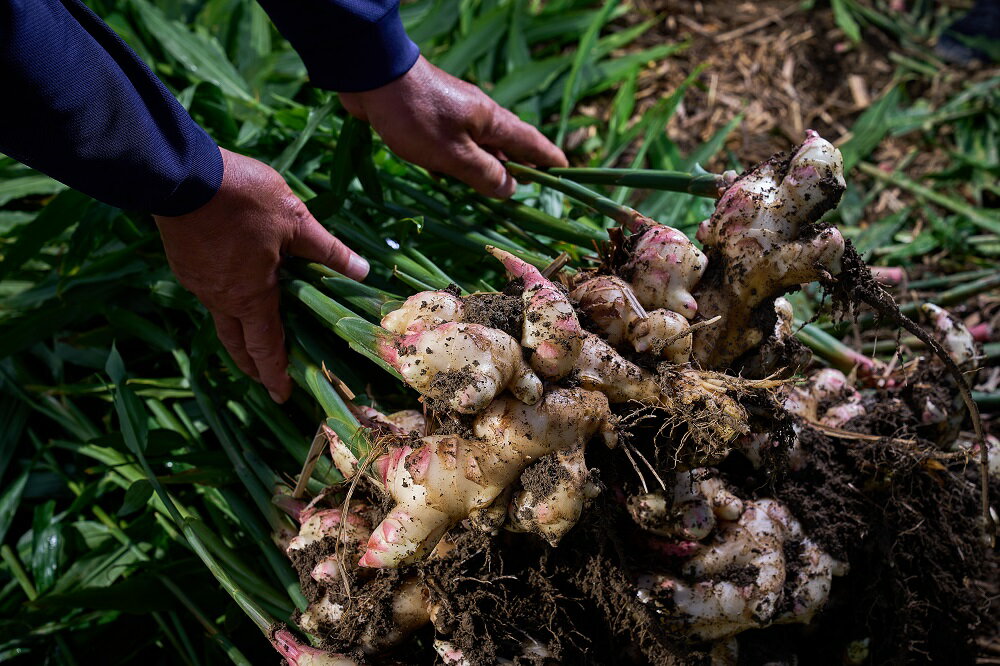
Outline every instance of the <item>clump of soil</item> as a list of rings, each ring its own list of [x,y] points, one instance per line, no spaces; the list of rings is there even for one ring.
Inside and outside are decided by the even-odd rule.
[[[479,324],[503,331],[516,339],[520,339],[524,314],[524,306],[521,297],[523,290],[523,281],[519,278],[512,281],[503,292],[473,293],[464,298],[464,320],[469,323]]]
[[[835,439],[807,428],[800,442],[811,462],[804,470],[790,473],[774,485],[774,494],[787,503],[811,537],[834,556],[850,563],[849,575],[835,579],[829,603],[808,633],[808,640],[797,643],[797,655],[805,663],[827,663],[831,656],[843,655],[852,641],[869,640],[870,663],[972,663],[975,655],[974,635],[987,599],[969,581],[987,575],[984,566],[991,556],[982,546],[978,524],[978,489],[957,469],[949,469],[891,439],[878,441]]]

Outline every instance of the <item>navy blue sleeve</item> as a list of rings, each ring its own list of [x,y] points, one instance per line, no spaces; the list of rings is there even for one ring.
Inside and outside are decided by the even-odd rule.
[[[419,48],[407,37],[399,15],[399,0],[258,0],[278,29],[297,51],[305,64],[313,85],[338,92],[356,92],[374,89],[388,83],[408,72],[419,56]]]
[[[0,89],[4,94],[0,109],[0,151],[92,197],[118,207],[164,215],[189,213],[208,201],[221,185],[223,166],[219,149],[136,54],[106,24],[78,0],[0,0]]]

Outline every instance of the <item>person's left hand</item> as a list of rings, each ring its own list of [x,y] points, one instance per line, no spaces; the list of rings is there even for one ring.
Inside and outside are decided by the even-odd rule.
[[[339,94],[346,109],[357,118],[369,122],[390,149],[402,158],[435,172],[445,173],[465,182],[483,195],[498,198],[511,197],[517,184],[497,158],[510,159],[542,167],[567,166],[565,154],[536,129],[496,103],[477,87],[454,77],[431,64],[421,56],[412,68],[400,78],[372,91]]]

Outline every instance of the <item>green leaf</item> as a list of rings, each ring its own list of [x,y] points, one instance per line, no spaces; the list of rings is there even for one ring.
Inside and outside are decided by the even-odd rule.
[[[284,174],[292,165],[304,146],[317,130],[322,122],[331,112],[336,102],[335,98],[331,97],[322,107],[310,109],[305,127],[297,134],[295,139],[272,164],[273,168],[280,173]]]
[[[384,203],[384,196],[382,186],[377,173],[377,169],[374,163],[373,156],[375,149],[370,127],[363,127],[359,131],[356,148],[352,154],[354,170],[365,193],[378,204]]]
[[[2,494],[0,494],[0,543],[2,543],[13,520],[18,507],[28,479],[31,469],[30,465],[11,483],[5,486]]]
[[[142,456],[145,450],[147,442],[147,421],[145,409],[140,399],[125,383],[125,371],[124,364],[114,344],[113,343],[107,362],[106,371],[116,385],[114,401],[115,409],[119,419],[121,429],[126,445],[132,453],[138,457]]]
[[[146,506],[153,494],[154,490],[152,485],[147,479],[139,479],[132,483],[126,492],[122,506],[117,512],[118,517],[122,517],[128,515]]]
[[[379,343],[387,335],[385,330],[365,320],[355,317],[345,317],[336,323],[334,327],[335,332],[349,342],[351,348],[367,357],[392,375],[401,379],[400,374],[381,358],[378,354]]]
[[[453,75],[458,76],[467,71],[472,64],[489,52],[497,45],[507,32],[509,5],[500,5],[492,10],[485,13],[474,20],[467,35],[451,45],[447,52],[441,57],[437,59],[437,66]]]
[[[533,18],[525,29],[525,36],[529,43],[533,44],[552,40],[571,41],[575,35],[583,34],[604,10],[592,10],[561,12],[557,11],[547,12]],[[613,10],[610,18],[614,19],[628,11],[628,7],[622,6]]]
[[[895,249],[885,256],[885,261],[892,262],[922,256],[933,252],[939,248],[940,242],[938,238],[930,231],[924,231],[911,241]]]
[[[20,440],[28,415],[28,408],[20,401],[10,395],[2,394],[0,398],[0,482],[2,482],[4,474],[8,466],[13,459],[14,451]],[[2,535],[0,535],[0,541],[2,541]]]
[[[844,159],[845,172],[849,171],[860,161],[866,158],[879,144],[891,128],[893,121],[900,113],[900,102],[902,98],[902,85],[895,85],[884,95],[861,114],[855,122],[851,130],[850,138],[839,147]]]
[[[422,47],[429,46],[429,42],[453,29],[459,19],[461,0],[436,0],[424,18],[415,26],[407,29],[407,36]]]
[[[831,0],[831,4],[833,11],[836,24],[853,43],[858,44],[861,39],[860,28],[853,16],[850,9],[845,2],[845,0]]]
[[[14,200],[30,196],[51,195],[66,189],[66,186],[44,175],[32,175],[18,178],[0,180],[0,206]]]
[[[60,523],[54,521],[55,500],[51,500],[35,508],[32,532],[32,546],[31,569],[36,589],[40,595],[53,586],[56,579],[63,542]]]
[[[852,239],[857,251],[867,259],[875,249],[887,246],[891,244],[894,236],[906,220],[910,211],[906,208],[870,224]]]
[[[69,190],[58,195],[45,207],[31,223],[21,228],[21,232],[12,246],[5,252],[0,268],[0,280],[25,262],[35,257],[43,246],[50,242],[83,216],[93,200],[81,193]]]
[[[240,130],[233,115],[232,105],[220,86],[212,82],[202,81],[195,86],[192,102],[189,109],[190,114],[204,127],[208,130],[216,142],[227,145],[236,141]]]
[[[161,10],[145,0],[130,0],[148,31],[155,36],[162,47],[188,69],[191,75],[200,79],[214,83],[220,87],[226,94],[247,102],[254,102],[247,83],[231,63],[216,39],[203,32],[192,32],[184,25],[176,21],[168,19]]]
[[[566,56],[560,56],[553,58],[534,61],[520,69],[512,71],[499,81],[490,93],[491,97],[501,106],[510,107],[528,97],[545,91],[559,75],[569,68],[572,63],[571,57]]]
[[[525,17],[529,15],[528,6],[528,0],[515,0],[511,13],[506,50],[506,66],[508,71],[520,70],[531,63],[532,59],[529,46],[524,33],[524,27]]]
[[[125,370],[122,358],[113,344],[105,366],[105,370],[115,384],[123,384],[125,377]]]
[[[617,5],[617,0],[606,0],[604,5],[594,18],[579,42],[577,52],[564,88],[561,105],[559,127],[555,144],[562,146],[564,142],[571,112],[579,98],[580,93],[583,88],[580,81],[581,71],[585,65],[592,63],[594,58],[592,51],[602,28],[610,19],[611,14]]]

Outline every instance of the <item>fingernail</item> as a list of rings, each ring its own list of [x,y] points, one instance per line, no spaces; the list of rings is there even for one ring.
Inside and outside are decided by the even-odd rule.
[[[516,189],[516,182],[510,174],[505,171],[505,178],[501,185],[496,188],[495,195],[497,198],[504,199],[508,198],[513,195]]]
[[[273,391],[270,390],[268,391],[270,396],[273,401],[279,404],[283,403],[284,401],[280,395]]]
[[[370,268],[369,262],[358,254],[352,254],[349,259],[345,272],[346,276],[356,280],[361,280],[365,278],[369,272]]]

